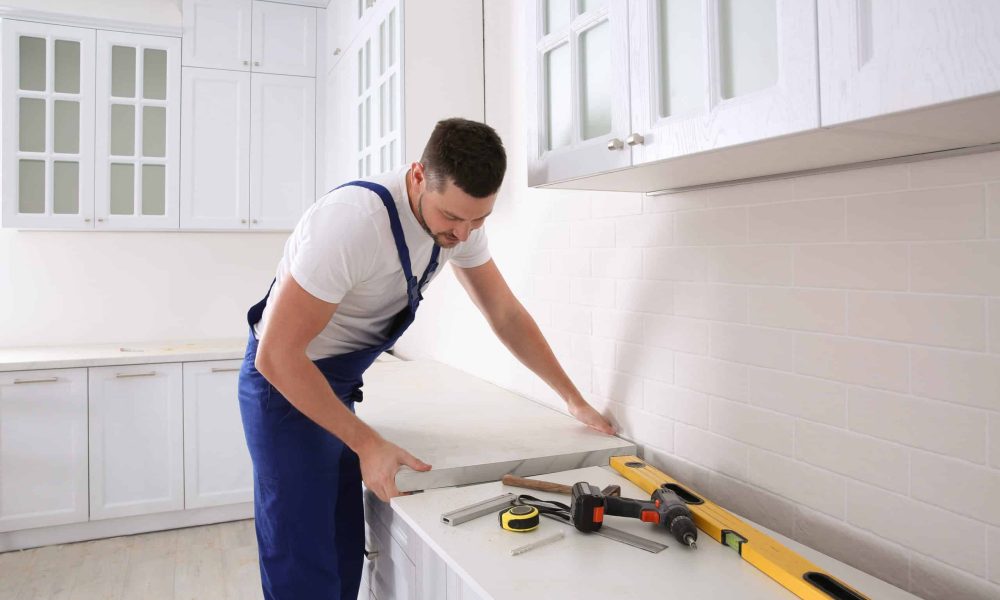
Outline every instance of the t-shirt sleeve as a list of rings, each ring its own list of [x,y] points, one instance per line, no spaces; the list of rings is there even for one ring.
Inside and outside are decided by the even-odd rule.
[[[294,235],[298,238],[298,246],[289,268],[290,273],[298,284],[309,293],[319,299],[331,303],[340,303],[348,291],[367,278],[375,262],[380,244],[378,230],[372,217],[356,206],[339,203],[330,203],[315,208],[301,223]]]
[[[472,231],[468,240],[458,246],[455,253],[450,257],[450,261],[456,266],[462,268],[471,268],[479,266],[489,261],[491,257],[489,249],[485,226]]]

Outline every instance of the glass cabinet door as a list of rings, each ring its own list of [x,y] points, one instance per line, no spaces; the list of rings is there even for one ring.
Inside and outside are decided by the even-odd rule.
[[[178,188],[180,67],[179,62],[180,40],[176,38],[100,31],[97,38],[98,69],[97,76],[96,212],[98,228],[178,228]]]
[[[3,225],[8,227],[45,228],[93,228],[93,119],[94,53],[94,30],[23,22],[3,19],[3,119],[5,134],[3,142]]]
[[[529,79],[529,97],[535,100],[529,107],[529,184],[536,185],[624,167],[631,165],[631,153],[626,140],[629,130],[628,30],[628,2],[613,0],[538,0],[529,4],[527,45],[532,49],[532,67]]]
[[[402,92],[401,87],[400,35],[401,19],[399,3],[384,1],[373,8],[363,8],[359,3],[359,10],[371,12],[365,16],[370,24],[362,33],[353,49],[355,64],[356,93],[353,107],[355,123],[356,152],[354,160],[356,177],[366,177],[391,170],[401,165],[402,158],[401,133]]]
[[[632,93],[632,130],[639,136],[633,148],[634,165],[816,128],[819,124],[817,89],[816,39],[815,30],[802,24],[815,23],[815,3],[790,0],[635,0],[630,18],[630,65]]]

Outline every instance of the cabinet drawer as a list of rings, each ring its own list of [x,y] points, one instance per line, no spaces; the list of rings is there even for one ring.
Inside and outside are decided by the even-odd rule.
[[[87,371],[81,368],[10,372],[0,374],[0,532],[86,521],[88,517],[87,476]]]
[[[379,525],[386,531],[405,553],[409,560],[417,564],[419,560],[422,543],[419,537],[392,509],[390,504],[383,502],[373,493],[365,490],[365,507],[366,521],[371,526]]]
[[[373,548],[378,554],[371,560],[370,581],[372,594],[379,598],[399,600],[408,600],[416,598],[416,569],[414,563],[407,557],[402,548],[392,537],[384,526],[379,523],[370,524],[370,542]]]

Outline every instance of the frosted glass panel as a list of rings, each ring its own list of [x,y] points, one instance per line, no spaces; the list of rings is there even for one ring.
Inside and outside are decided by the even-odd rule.
[[[54,44],[54,87],[56,92],[67,93],[80,93],[80,43],[75,41],[56,40]]]
[[[358,109],[358,116],[357,120],[358,126],[358,149],[359,151],[363,150],[365,146],[364,141],[365,121],[364,123],[364,104],[359,102]]]
[[[389,113],[388,100],[388,80],[379,86],[380,120],[379,133],[382,137],[387,133],[388,127],[388,122],[387,122]]]
[[[600,9],[608,4],[608,0],[579,0],[578,5],[579,14]]]
[[[46,87],[46,40],[43,38],[20,36],[19,41],[20,66],[19,73],[19,89],[24,90],[44,91]]]
[[[371,65],[372,61],[371,54],[371,41],[370,39],[365,42],[364,63],[364,89],[368,89],[371,84]]]
[[[111,71],[112,79],[112,95],[118,97],[125,97],[132,98],[136,96],[135,90],[136,78],[136,51],[135,47],[113,46]]]
[[[19,98],[19,150],[30,152],[45,152],[45,100],[32,98]]]
[[[554,149],[570,144],[572,137],[572,123],[570,69],[570,53],[568,44],[564,44],[553,49],[545,55],[545,88],[548,149]]]
[[[364,80],[364,47],[361,47],[358,52],[358,80],[357,93],[359,96],[363,93],[365,89]]]
[[[389,113],[388,115],[389,131],[393,133],[396,129],[395,108],[397,106],[396,97],[396,75],[394,74],[390,76],[389,83],[389,103],[388,107]]]
[[[660,0],[658,4],[659,30],[658,48],[659,56],[659,108],[661,117],[699,112],[706,106],[706,64],[703,40],[705,24],[701,0]]]
[[[720,0],[719,8],[720,28],[720,46],[722,97],[726,99],[750,93],[774,85],[778,76],[777,49],[777,23],[776,0]]]
[[[570,9],[572,0],[544,0],[544,32],[547,34],[560,30],[568,26],[571,17],[571,13]]]
[[[111,104],[111,138],[110,151],[112,155],[125,156],[133,156],[135,148],[135,107],[130,105]]]
[[[19,179],[18,192],[19,198],[18,209],[19,213],[38,214],[44,213],[45,203],[45,162],[34,160],[19,160]]]
[[[130,164],[110,164],[110,213],[114,215],[134,215],[134,166]]]
[[[142,215],[165,215],[165,166],[161,165],[142,165]]]
[[[54,191],[53,198],[54,203],[53,214],[79,214],[79,166],[78,162],[62,161],[54,161],[53,166]]]
[[[394,8],[390,13],[388,19],[388,29],[387,33],[388,39],[387,47],[388,61],[388,66],[391,67],[396,63],[396,46],[395,42],[396,32],[396,13]]]
[[[166,157],[166,107],[155,107],[145,106],[143,110],[142,139],[143,139],[143,156],[152,157]]]
[[[587,139],[609,134],[611,130],[611,83],[613,79],[611,71],[610,24],[607,20],[584,32],[580,36],[581,113],[582,119],[582,138]]]
[[[58,153],[79,154],[79,140],[80,124],[79,103],[74,101],[64,101],[56,100],[54,104],[54,151]]]
[[[167,53],[165,50],[153,49],[145,49],[143,53],[144,54],[143,77],[143,97],[147,99],[166,99],[167,85]]]
[[[387,67],[388,49],[387,26],[387,22],[383,21],[379,27],[379,76],[385,73]]]
[[[364,119],[365,126],[364,137],[364,147],[366,148],[371,145],[371,132],[374,127],[371,116],[371,111],[372,97],[368,96],[365,100]]]

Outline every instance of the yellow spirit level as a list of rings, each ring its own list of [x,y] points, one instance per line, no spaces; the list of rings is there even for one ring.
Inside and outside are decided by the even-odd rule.
[[[671,489],[688,504],[697,527],[717,541],[734,549],[744,559],[800,598],[811,600],[869,600],[866,596],[848,586],[817,566],[781,544],[775,539],[747,524],[719,506],[702,497],[636,456],[617,456],[610,459],[611,467],[649,494],[662,486]]]

